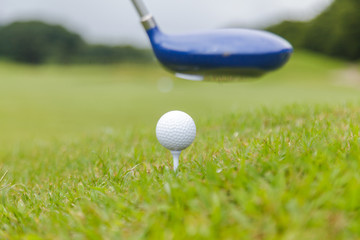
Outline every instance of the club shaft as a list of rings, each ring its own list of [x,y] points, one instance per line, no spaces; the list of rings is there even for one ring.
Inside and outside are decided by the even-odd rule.
[[[137,11],[140,17],[141,21],[142,24],[146,31],[153,28],[157,26],[157,25],[151,13],[150,13],[142,0],[131,0]]]
[[[142,0],[131,0],[137,11],[141,19],[142,18],[143,18],[149,15],[150,15],[150,14],[147,8]]]

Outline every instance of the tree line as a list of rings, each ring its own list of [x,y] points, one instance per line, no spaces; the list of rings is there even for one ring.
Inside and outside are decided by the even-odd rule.
[[[60,63],[64,64],[71,63],[101,63],[132,62],[147,63],[153,61],[153,55],[149,49],[140,49],[130,46],[118,46],[92,45],[87,43],[77,34],[69,31],[63,27],[58,25],[52,25],[37,21],[30,21],[28,22],[17,22],[4,26],[0,27],[0,58],[7,59],[18,62],[35,64],[50,63]]]
[[[322,13],[314,19],[308,22],[284,22],[278,25],[270,27],[266,29],[280,35],[287,39],[293,44],[295,48],[302,48],[332,56],[341,58],[352,61],[360,59],[360,0],[336,0]]]
[[[32,21],[28,22],[17,22],[4,26],[0,26],[0,58],[8,59],[20,62],[37,64],[46,63],[97,63],[138,62],[147,63],[153,61],[153,55],[150,49],[140,49],[129,46],[118,46],[92,45],[85,42],[78,34],[70,32],[62,26],[56,25],[51,25],[37,21]],[[268,28],[268,30],[282,36],[291,42],[295,48],[302,48],[332,56],[354,61],[360,59],[360,0],[336,0],[322,13],[314,19],[308,22],[291,22],[287,21],[277,25]]]

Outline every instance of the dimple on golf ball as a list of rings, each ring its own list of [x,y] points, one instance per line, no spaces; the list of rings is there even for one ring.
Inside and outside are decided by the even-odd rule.
[[[162,116],[159,120],[156,127],[156,135],[159,142],[166,148],[172,151],[181,151],[188,147],[194,141],[196,134],[196,126],[192,118],[187,114],[181,111],[170,111]]]

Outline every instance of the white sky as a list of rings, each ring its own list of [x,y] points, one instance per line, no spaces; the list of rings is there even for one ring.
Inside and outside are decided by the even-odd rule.
[[[143,46],[149,46],[148,41],[130,0],[0,0],[0,24],[4,24],[18,20],[38,19],[53,23],[59,23],[71,30],[78,32],[88,41],[94,43],[106,43],[115,44],[128,43]],[[249,26],[263,26],[278,22],[285,19],[309,19],[315,16],[333,1],[331,0],[144,0],[146,4],[155,17],[160,27],[167,32],[178,33],[197,30],[224,27],[234,25]]]

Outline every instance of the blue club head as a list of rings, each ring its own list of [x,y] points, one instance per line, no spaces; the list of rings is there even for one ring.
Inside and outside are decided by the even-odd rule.
[[[169,35],[162,32],[158,27],[154,19],[145,6],[142,0],[132,0],[132,1],[140,16],[141,20],[150,40],[154,53],[161,64],[167,69],[174,73],[179,77],[192,80],[208,80],[225,81],[229,80],[260,76],[270,71],[276,70],[284,65],[289,59],[293,51],[291,44],[282,38],[274,34],[265,31],[245,29],[224,29],[179,35]]]
[[[259,30],[239,29],[222,29],[191,34],[177,35],[169,35],[162,33],[156,26],[147,31],[154,52],[157,58],[162,65],[169,70],[177,74],[177,76],[194,80],[202,80],[201,77],[211,76],[215,76],[215,79],[221,79],[225,76],[231,76],[250,77],[257,77],[262,75],[267,72],[275,70],[283,66],[289,59],[293,51],[292,47],[287,41],[280,37],[271,33]]]

